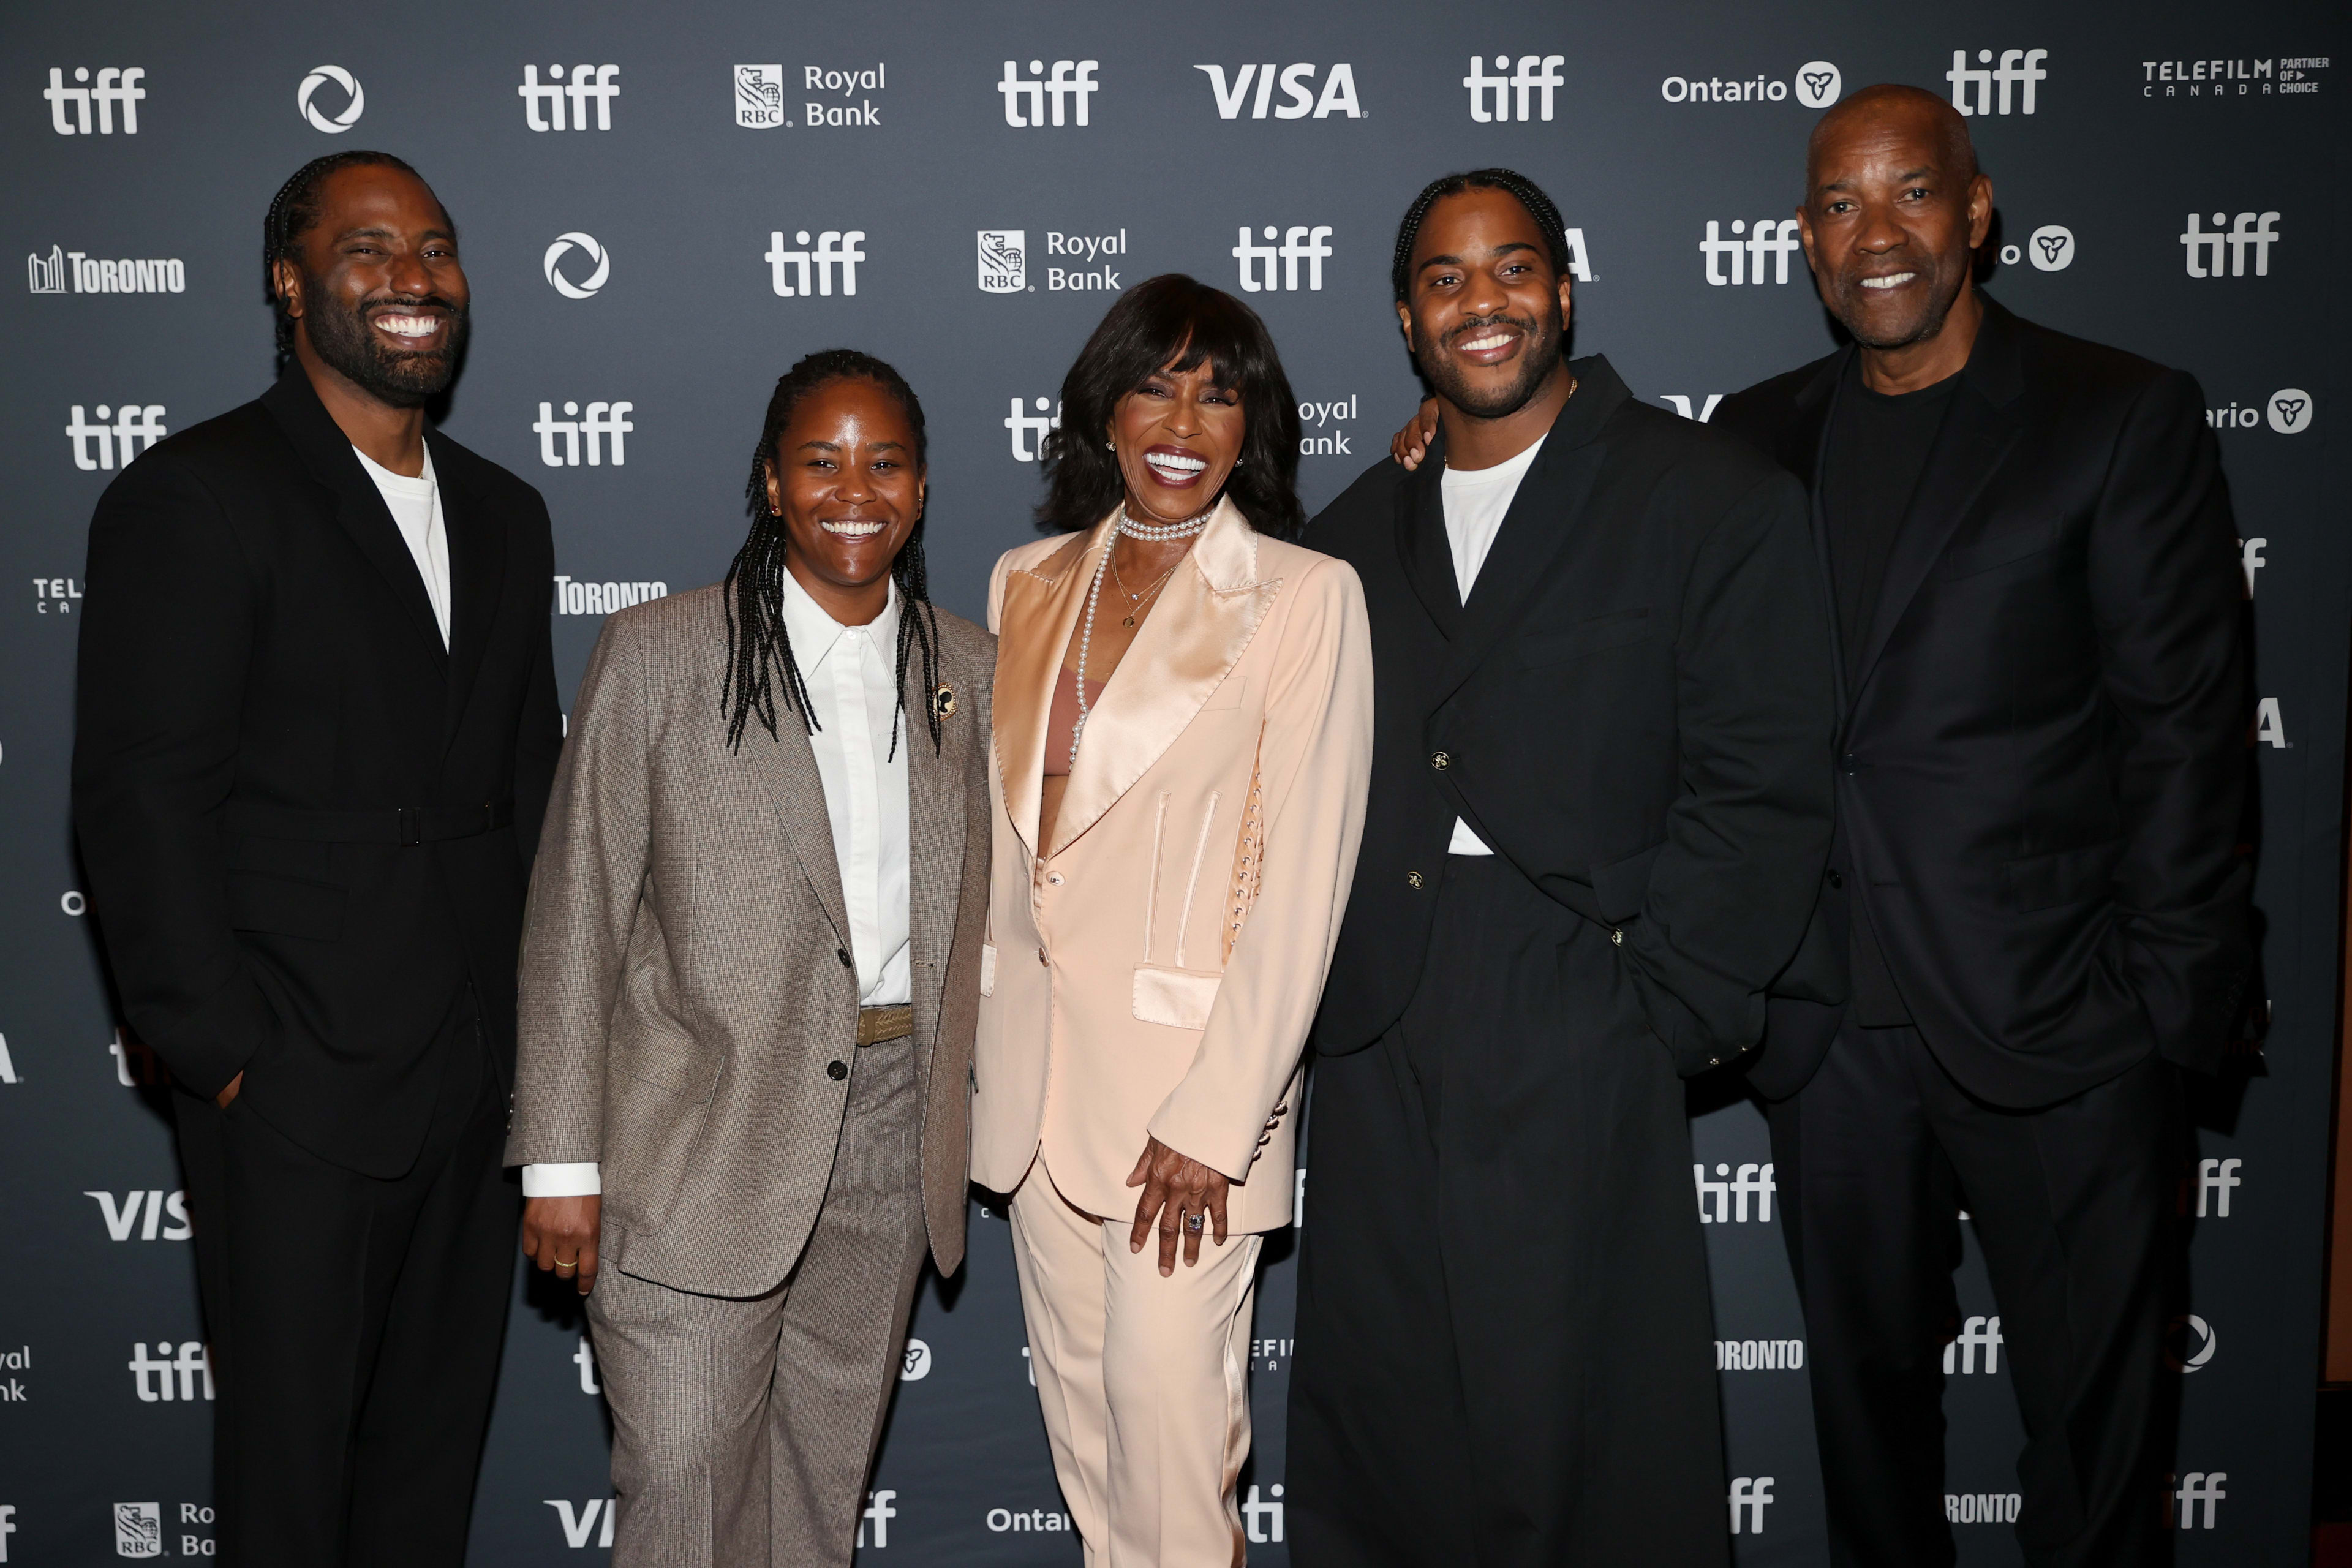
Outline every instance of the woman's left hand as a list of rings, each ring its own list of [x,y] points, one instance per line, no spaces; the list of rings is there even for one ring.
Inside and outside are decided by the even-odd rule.
[[[1163,1144],[1151,1137],[1125,1184],[1142,1187],[1130,1237],[1130,1251],[1141,1252],[1157,1219],[1160,1274],[1171,1277],[1181,1236],[1186,1267],[1197,1265],[1204,1222],[1219,1247],[1227,1241],[1227,1177]]]

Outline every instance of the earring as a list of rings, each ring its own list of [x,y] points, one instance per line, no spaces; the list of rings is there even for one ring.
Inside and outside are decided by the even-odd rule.
[[[1236,468],[1246,466],[1245,458],[1237,458],[1234,466]]]
[[[1106,449],[1115,453],[1117,449],[1115,441],[1106,439]]]

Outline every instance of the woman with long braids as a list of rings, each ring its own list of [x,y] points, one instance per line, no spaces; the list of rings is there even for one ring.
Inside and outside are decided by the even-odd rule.
[[[990,850],[986,772],[993,639],[929,603],[922,550],[926,431],[920,405],[899,374],[870,355],[835,349],[805,357],[776,386],[751,463],[750,534],[722,584],[637,605],[608,618],[580,690],[533,878],[521,966],[520,1057],[509,1163],[524,1165],[526,1252],[583,1295],[614,1425],[614,1563],[626,1565],[845,1564],[925,1252],[948,1275],[962,1259],[971,1063]]]
[[[1066,375],[1061,427],[1046,441],[1045,539],[1007,552],[994,569],[988,614],[1000,637],[992,772],[994,853],[974,1101],[973,1176],[1010,1199],[1012,1233],[1037,1386],[1061,1489],[1097,1568],[1242,1563],[1244,1548],[1234,1489],[1250,1441],[1245,1367],[1262,1235],[1291,1223],[1301,1054],[1339,930],[1363,823],[1372,733],[1371,658],[1361,591],[1351,567],[1284,542],[1304,521],[1294,489],[1299,434],[1295,402],[1264,323],[1235,298],[1172,274],[1139,284],[1115,303]]]

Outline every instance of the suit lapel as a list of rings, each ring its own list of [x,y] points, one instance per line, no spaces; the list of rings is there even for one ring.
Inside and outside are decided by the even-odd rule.
[[[1421,464],[1396,489],[1394,521],[1396,542],[1404,575],[1441,635],[1450,641],[1459,633],[1463,623],[1464,608],[1443,509],[1444,444],[1442,432],[1431,444]]]
[[[778,712],[778,735],[772,743],[759,726],[747,727],[740,751],[752,758],[793,851],[844,951],[851,942],[845,899],[823,784],[810,740],[799,714],[786,709]]]
[[[1089,533],[1076,536],[1034,569],[1008,573],[999,622],[1001,635],[992,701],[994,751],[1005,807],[1016,832],[1034,856],[1038,853],[1037,826],[1041,811],[1044,750],[1054,689],[1066,644],[1081,615],[1097,551],[1109,537],[1108,519]]]
[[[453,745],[483,661],[491,628],[496,618],[506,564],[503,528],[482,509],[480,492],[468,486],[470,466],[452,455],[448,443],[436,433],[427,436],[433,449],[450,564],[451,626],[446,700],[448,738]]]
[[[907,747],[909,801],[909,942],[917,1016],[929,1026],[919,1030],[926,1053],[921,1067],[927,1078],[961,891],[966,826],[964,777],[970,723],[961,707],[941,720],[941,747],[934,756],[925,714],[935,694],[921,689],[919,659],[910,659],[902,744]],[[940,679],[952,686],[960,677],[941,659]],[[903,613],[919,614],[919,605],[907,605]]]
[[[1818,568],[1823,614],[1830,634],[1837,712],[1847,712],[1846,662],[1835,604],[1834,574],[1829,545],[1828,524],[1819,486],[1839,395],[1854,352],[1851,345],[1831,357],[1821,372],[1797,395],[1798,414],[1782,433],[1775,452],[1776,459],[1805,486],[1809,503],[1809,529]]]
[[[1989,299],[1961,384],[1925,465],[1888,560],[1881,595],[1863,652],[1853,694],[1858,700],[1894,631],[1928,574],[2021,432],[2013,318]]]
[[[1245,651],[1281,584],[1256,580],[1256,535],[1230,500],[1223,500],[1185,561],[1180,564],[1099,697],[1093,700],[1076,763],[1057,816],[1054,854],[1076,839],[1159,760]]]

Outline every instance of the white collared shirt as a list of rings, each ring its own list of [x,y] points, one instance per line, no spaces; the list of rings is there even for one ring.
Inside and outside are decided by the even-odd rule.
[[[898,698],[896,652],[901,605],[892,583],[884,610],[866,626],[845,626],[834,621],[787,571],[782,593],[784,626],[807,690],[815,727],[809,736],[826,804],[863,1006],[903,1005],[912,1000],[909,940],[910,871],[908,752],[918,739],[929,742],[919,704],[899,717],[896,748],[890,741]],[[602,1190],[595,1162],[530,1164],[523,1167],[524,1194],[531,1198],[600,1194]]]
[[[416,479],[400,475],[375,463],[354,446],[353,451],[382,496],[418,569],[427,593],[446,649],[449,647],[451,591],[447,538],[429,445],[425,449],[422,475]]]
[[[1523,452],[1492,468],[1472,470],[1445,469],[1441,478],[1444,514],[1461,599],[1465,604],[1517,491],[1544,444],[1541,437]],[[1461,818],[1455,818],[1449,854],[1489,856],[1494,853]]]

